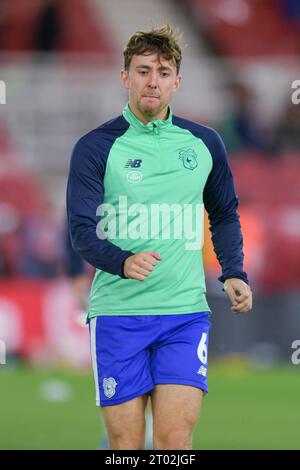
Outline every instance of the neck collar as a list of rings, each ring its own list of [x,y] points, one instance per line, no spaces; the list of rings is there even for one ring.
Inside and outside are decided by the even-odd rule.
[[[168,117],[164,120],[159,119],[151,121],[146,124],[145,124],[138,119],[131,110],[129,106],[129,103],[127,103],[123,110],[123,116],[126,120],[128,122],[134,127],[140,130],[140,131],[149,132],[154,130],[155,129],[162,129],[166,128],[172,124],[172,110],[170,106],[168,108]]]

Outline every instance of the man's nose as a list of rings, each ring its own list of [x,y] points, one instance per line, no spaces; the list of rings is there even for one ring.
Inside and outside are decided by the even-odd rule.
[[[157,75],[153,73],[149,76],[149,79],[148,86],[152,88],[156,88],[157,86]]]

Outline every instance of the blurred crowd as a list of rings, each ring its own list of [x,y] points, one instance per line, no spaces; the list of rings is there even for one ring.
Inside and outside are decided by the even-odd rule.
[[[32,176],[14,162],[13,138],[5,127],[4,122],[0,122],[0,268],[0,277],[28,277],[51,278],[58,276],[68,271],[66,259],[66,220],[61,214],[58,216],[44,188],[38,186]],[[258,112],[259,104],[255,89],[233,76],[231,82],[224,87],[223,93],[225,101],[231,104],[220,121],[207,123],[219,131],[225,143],[230,157],[236,161],[249,154],[272,163],[276,160],[300,159],[300,105],[293,104],[289,96],[286,100],[278,117],[272,125],[268,122],[264,122]],[[20,49],[40,52],[42,56],[66,48],[68,43],[62,38],[65,33],[63,5],[66,11],[68,2],[55,0],[36,0],[34,12],[25,20],[24,12],[28,4],[22,0],[1,0],[0,5],[0,51],[7,53]],[[299,47],[300,52],[300,0],[281,0],[279,3],[283,19],[293,26],[298,31]],[[74,0],[74,5],[80,6],[80,0]]]
[[[63,236],[63,224],[57,220],[57,217],[50,205],[44,208],[42,212],[38,211],[30,215],[23,215],[13,204],[3,203],[0,206],[1,229],[0,227],[0,277],[24,277],[53,278],[63,274],[65,262],[65,248]]]
[[[258,104],[258,99],[255,94],[246,84],[235,82],[229,85],[230,102],[232,109],[226,115],[222,122],[216,123],[216,127],[224,140],[228,153],[232,156],[237,156],[244,152],[252,151],[259,152],[262,158],[279,158],[289,153],[297,153],[300,159],[300,106],[293,103],[290,97],[288,97],[279,117],[273,126],[269,126],[262,122],[257,112]]]

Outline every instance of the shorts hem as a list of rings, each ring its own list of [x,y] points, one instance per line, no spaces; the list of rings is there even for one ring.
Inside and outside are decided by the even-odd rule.
[[[190,380],[184,380],[177,378],[156,378],[154,381],[154,385],[163,384],[169,384],[193,386],[201,389],[206,393],[208,393],[208,386],[204,383],[194,381]]]
[[[153,390],[154,386],[153,384],[149,384],[149,385],[132,394],[128,395],[124,397],[112,400],[111,399],[105,400],[96,400],[96,406],[100,406],[102,407],[120,404],[133,399],[144,394]]]
[[[213,313],[212,312],[209,307],[202,307],[197,310],[176,312],[173,311],[169,312],[160,312],[162,311],[156,312],[146,313],[142,311],[134,312],[125,312],[127,313],[121,312],[105,312],[107,313],[101,312],[88,312],[87,315],[87,319],[89,320],[95,317],[100,316],[110,316],[108,317],[115,316],[151,316],[160,316],[189,315],[199,313],[207,313],[211,315]]]

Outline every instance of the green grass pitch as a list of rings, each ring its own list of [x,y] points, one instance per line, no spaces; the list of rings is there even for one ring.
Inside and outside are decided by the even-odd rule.
[[[299,366],[279,366],[265,370],[257,370],[242,361],[222,361],[222,363],[211,363],[209,370],[209,394],[205,397],[200,419],[194,437],[194,449],[300,449],[299,431],[300,413],[299,399],[300,393]],[[99,410],[94,404],[94,386],[92,374],[65,370],[49,369],[44,370],[23,366],[10,367],[0,365],[0,449],[98,449],[103,433],[103,426]],[[45,397],[45,390],[53,389],[53,380],[55,384],[50,399]],[[57,392],[57,383],[62,385],[62,391],[59,384]]]

